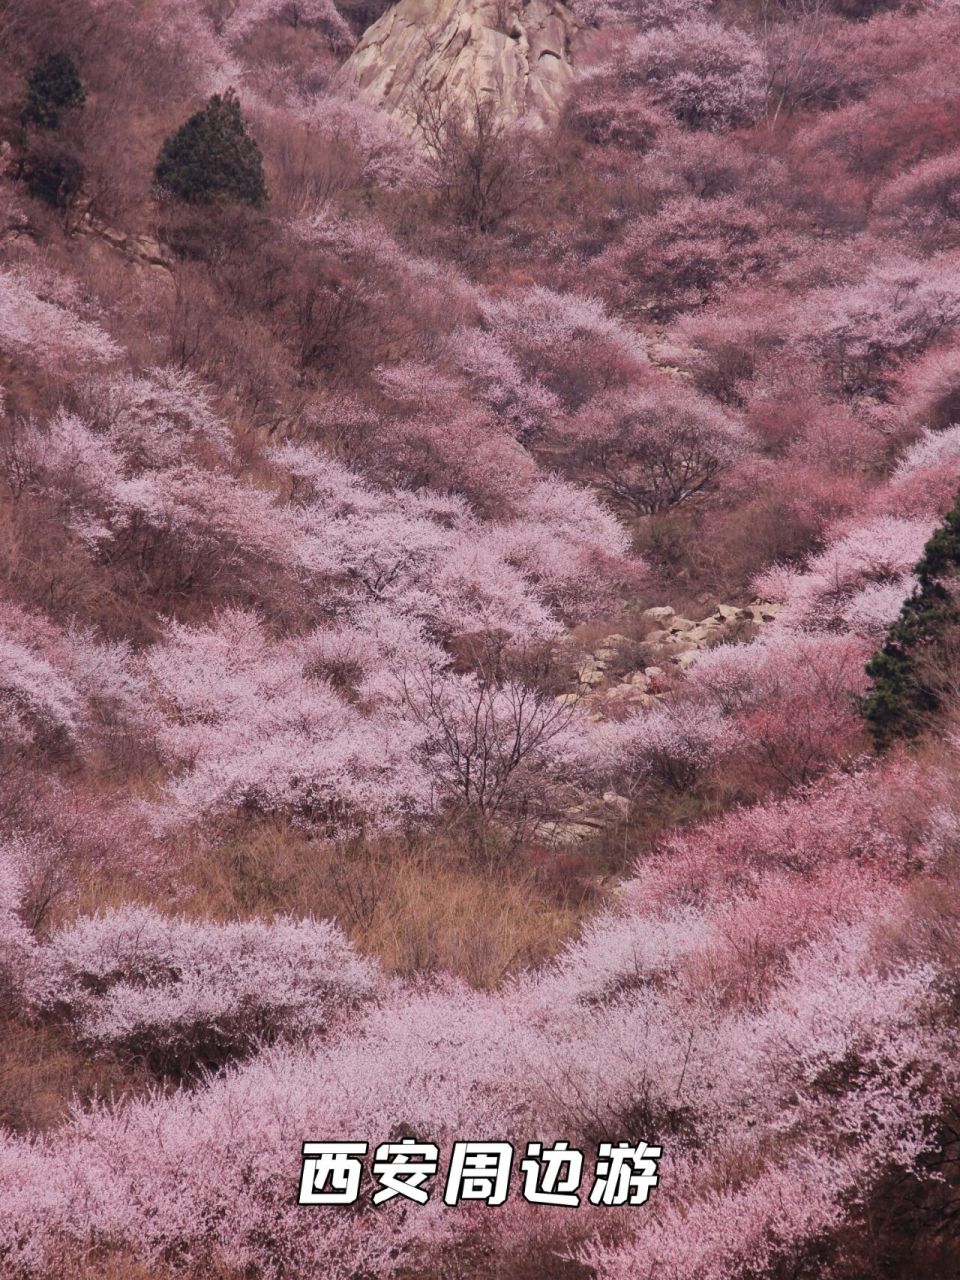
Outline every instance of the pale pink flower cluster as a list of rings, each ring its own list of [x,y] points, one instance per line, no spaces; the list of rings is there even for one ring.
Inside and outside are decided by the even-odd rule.
[[[761,50],[747,33],[702,19],[695,12],[665,26],[659,25],[633,39],[629,49],[629,63],[632,76],[648,85],[654,97],[692,127],[712,128],[749,123],[758,117],[763,108],[765,95],[765,69]]]
[[[94,1048],[107,1046],[122,1055],[146,1063],[160,1073],[184,1073],[215,1066],[273,1040],[325,1032],[378,993],[381,983],[374,965],[358,956],[332,922],[283,918],[224,924],[204,923],[162,916],[149,908],[127,907],[80,919],[57,932],[36,953],[25,993],[30,1007],[66,1018],[80,1039]]]
[[[350,27],[331,0],[247,0],[233,8],[223,28],[222,36],[228,44],[238,44],[259,26],[268,22],[286,22],[290,25],[318,29],[326,35],[335,49],[348,50],[355,41]]]
[[[618,1275],[653,1247],[692,1280],[748,1258],[763,1265],[837,1224],[849,1189],[863,1193],[892,1157],[909,1163],[926,1144],[923,1119],[935,1109],[951,1068],[920,1077],[909,1064],[934,1064],[946,1046],[923,1014],[936,999],[934,971],[919,961],[878,969],[870,933],[877,902],[834,909],[824,894],[820,906],[758,994],[740,984],[733,1002],[704,977],[704,952],[711,954],[729,931],[729,905],[655,921],[644,914],[600,923],[553,968],[490,997],[452,987],[398,992],[333,1044],[264,1054],[197,1091],[81,1113],[47,1145],[6,1140],[0,1220],[7,1263],[25,1266],[54,1258],[66,1241],[103,1233],[136,1243],[141,1257],[158,1257],[175,1244],[189,1258],[211,1251],[235,1265],[313,1267],[340,1276],[360,1258],[386,1276],[423,1261],[470,1230],[488,1234],[505,1244],[538,1229],[538,1210],[518,1203],[504,1216],[430,1206],[419,1212],[295,1213],[289,1196],[291,1143],[296,1155],[303,1134],[349,1131],[376,1143],[402,1124],[442,1144],[461,1131],[493,1132],[519,1143],[533,1133],[570,1134],[643,1116],[644,1129],[661,1131],[671,1115],[682,1130],[674,1137],[655,1214],[634,1218],[617,1244],[597,1233],[586,1249],[604,1274]],[[754,1149],[754,1171],[738,1190],[717,1196],[716,1173],[726,1159],[739,1162]],[[833,1071],[856,1058],[870,1089],[822,1087]],[[838,1124],[850,1135],[841,1157],[828,1148]],[[888,885],[885,925],[891,927],[901,905]],[[775,1136],[778,1156],[762,1155],[762,1139]],[[778,1200],[789,1190],[789,1212]]]
[[[26,268],[0,271],[0,350],[8,356],[27,356],[39,362],[66,360],[81,366],[112,361],[120,357],[121,349],[95,320],[84,318],[78,313],[75,299],[64,295],[47,273],[38,269]]]
[[[652,709],[634,714],[619,722],[611,721],[597,726],[592,735],[599,760],[604,761],[614,777],[623,779],[630,790],[651,779],[667,783],[679,790],[689,787],[709,768],[736,750],[740,743],[740,735],[732,719],[724,716],[720,708],[701,704],[692,699],[670,702]]]
[[[849,632],[879,641],[914,586],[912,572],[936,523],[932,518],[879,515],[856,523],[849,531],[837,530],[826,550],[810,559],[802,570],[775,565],[759,577],[755,585],[764,596],[782,603],[777,626],[815,631]]]

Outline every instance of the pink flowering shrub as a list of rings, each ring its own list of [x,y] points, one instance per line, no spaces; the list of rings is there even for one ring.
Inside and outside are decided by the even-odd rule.
[[[224,27],[223,36],[230,43],[239,43],[261,24],[272,21],[287,23],[293,27],[317,28],[324,33],[334,48],[349,49],[353,42],[353,35],[348,24],[331,0],[248,0],[233,9]]]
[[[26,643],[5,627],[0,634],[0,713],[2,717],[4,735],[9,743],[25,745],[31,743],[52,748],[77,742],[81,728],[82,702],[71,682],[56,670],[37,648]]]
[[[6,459],[8,475],[18,488],[43,488],[48,498],[59,498],[75,537],[94,558],[119,569],[133,562],[155,590],[174,589],[207,574],[214,555],[240,578],[289,551],[282,520],[268,516],[273,503],[260,489],[189,460],[190,433],[224,446],[223,428],[206,414],[202,401],[189,407],[199,409],[198,417],[177,420],[176,394],[168,379],[169,398],[157,413],[153,393],[164,385],[119,386],[107,390],[97,406],[106,430],[95,430],[76,415],[60,412],[44,427],[32,424],[14,440]],[[126,391],[142,397],[140,409],[119,403]]]
[[[239,612],[223,614],[212,628],[190,628],[172,623],[166,641],[147,656],[149,674],[163,717],[158,730],[158,744],[174,771],[166,803],[157,816],[162,823],[182,823],[227,813],[238,806],[262,812],[288,811],[310,823],[333,828],[367,822],[377,826],[425,810],[428,788],[411,755],[419,739],[416,730],[385,707],[380,713],[363,714],[310,670],[310,648],[294,642],[272,645],[257,617]]]
[[[482,405],[474,403],[460,377],[438,364],[409,360],[374,370],[374,380],[383,405],[378,413],[360,409],[351,424],[331,423],[332,430],[348,437],[343,441],[350,461],[389,489],[414,487],[463,496],[479,515],[496,515],[516,507],[536,476],[532,460]],[[444,429],[444,419],[450,415],[459,418],[463,429],[455,434]]]
[[[750,447],[750,436],[738,421],[688,387],[665,378],[591,404],[587,413],[577,418],[564,435],[575,465],[579,465],[595,486],[617,507],[638,516],[665,511],[691,501],[714,487],[722,473],[745,456]]]
[[[630,555],[628,534],[622,523],[600,505],[589,489],[554,478],[537,483],[525,500],[523,517],[494,526],[489,533],[490,545],[503,556],[504,562],[520,571],[545,602],[563,620],[584,619],[613,606],[619,591],[645,579],[648,568],[639,557]]]
[[[937,431],[926,430],[905,453],[898,463],[892,479],[893,488],[901,485],[916,473],[922,471],[946,471],[949,479],[954,479],[957,458],[960,453],[960,423]]]
[[[823,361],[834,384],[846,394],[881,394],[892,372],[902,360],[924,354],[935,340],[948,337],[960,320],[960,286],[951,262],[941,259],[926,261],[891,260],[859,284],[818,291],[810,296],[799,317],[805,341]]]
[[[199,458],[229,456],[232,450],[232,439],[227,426],[214,409],[209,391],[190,371],[170,366],[157,368],[140,377],[118,375],[109,379],[91,380],[85,389],[85,401],[92,420],[118,450],[136,467],[173,465],[187,453],[196,453]]]
[[[952,427],[937,432],[925,431],[902,456],[888,485],[876,495],[874,504],[877,510],[886,511],[895,516],[927,518],[930,514],[943,515],[949,510],[954,500],[960,478],[960,455],[958,451],[959,429]]]
[[[600,263],[604,293],[623,310],[641,314],[650,313],[654,319],[667,318],[716,298],[726,288],[746,282],[796,251],[769,222],[763,211],[732,195],[722,194],[708,201],[685,193],[668,200],[654,213],[643,214],[627,224],[621,239],[605,250]]]
[[[287,200],[292,212],[306,216],[294,226],[295,233],[313,244],[331,244],[351,259],[369,253],[378,266],[405,276],[414,275],[422,282],[432,276],[435,282],[450,274],[438,266],[408,254],[380,224],[366,220],[341,217],[330,201],[331,194],[354,185],[365,191],[410,189],[423,179],[424,161],[421,153],[392,117],[362,96],[345,97],[341,94],[290,92],[288,87],[285,95],[304,134],[304,168],[309,175],[311,163],[317,165],[312,182],[294,168]],[[333,20],[326,25],[336,49],[352,38],[352,33],[337,31]],[[317,0],[316,9],[336,10],[324,0]],[[293,153],[294,164],[301,157]]]
[[[8,605],[0,619],[0,715],[5,726],[6,747],[12,754],[30,747],[53,756],[92,751],[128,729],[143,713],[144,687],[128,643],[101,640],[92,630],[73,626],[63,633],[43,617]]]
[[[78,301],[70,287],[70,282],[35,269],[26,268],[18,271],[0,270],[0,350],[7,356],[28,356],[39,361],[64,361],[81,366],[112,361],[120,355],[120,348],[94,320],[83,318],[78,312]]]
[[[759,118],[764,106],[764,69],[761,51],[746,33],[691,16],[670,26],[655,28],[635,38],[629,49],[630,77],[648,86],[653,98],[667,107],[685,124],[694,128],[718,128],[749,123]]]
[[[960,216],[956,195],[957,183],[960,174],[960,155],[949,153],[922,162],[885,185],[879,194],[877,202],[877,214],[896,236],[908,239],[927,252],[954,248],[958,245],[957,228]]]
[[[932,531],[932,520],[880,516],[859,524],[830,543],[827,549],[810,560],[803,572],[775,565],[757,580],[757,588],[763,595],[783,603],[777,625],[816,631],[850,631],[879,640],[913,587],[912,572]]]
[[[737,404],[745,398],[751,383],[773,354],[781,356],[786,345],[785,327],[778,312],[780,305],[778,296],[771,290],[761,291],[748,289],[737,291],[734,301],[720,301],[704,311],[685,315],[678,319],[671,332],[676,358],[693,373],[695,384],[724,404]]]
[[[75,902],[92,877],[118,883],[134,876],[145,891],[170,886],[169,852],[152,840],[141,800],[122,791],[99,795],[77,784],[75,761],[72,779],[63,781],[51,774],[21,767],[8,770],[3,780],[5,854],[13,867],[19,887],[20,915],[33,933],[42,934],[68,905]]]
[[[862,770],[851,775],[829,776],[791,796],[737,809],[703,826],[671,836],[659,857],[639,866],[629,886],[629,897],[650,912],[674,904],[700,904],[722,894],[728,884],[758,885],[792,871],[808,878],[837,866],[873,868],[882,879],[904,875],[922,847],[932,798],[917,769],[898,765],[878,773]]]
[[[692,678],[694,685],[731,717],[744,737],[745,753],[785,784],[804,783],[823,769],[827,763],[855,750],[860,730],[854,699],[867,685],[863,665],[871,650],[869,642],[848,634],[817,636],[783,629],[746,647],[720,646],[703,654],[696,662]]]
[[[79,919],[59,931],[39,950],[28,992],[29,1004],[39,1013],[66,1018],[81,1041],[148,1064],[157,1074],[184,1077],[250,1052],[259,1044],[328,1030],[377,993],[379,982],[375,967],[354,952],[332,922],[284,918],[217,925],[165,917],[150,909],[129,907]]]
[[[578,80],[565,107],[565,122],[570,129],[594,146],[624,148],[641,154],[648,151],[656,138],[670,123],[666,113],[651,102],[649,93],[644,86],[626,87],[623,76],[615,66],[602,66]]]
[[[535,376],[525,376],[518,361],[493,333],[480,329],[470,328],[457,335],[455,347],[456,358],[477,394],[515,438],[525,443],[545,435],[560,407],[558,398]]]
[[[960,354],[954,350],[934,347],[929,353],[905,367],[900,378],[902,412],[907,421],[916,427],[927,428],[935,432],[949,427],[960,420]]]
[[[633,381],[644,370],[645,354],[643,339],[608,313],[597,297],[574,294],[562,294],[538,285],[513,296],[486,303],[483,308],[484,322],[496,339],[512,355],[527,378],[547,388],[567,410],[577,410],[596,392]]]
[[[643,562],[629,558],[626,532],[587,490],[547,478],[527,487],[522,515],[481,523],[460,496],[428,491],[378,490],[330,458],[307,448],[287,445],[273,453],[273,460],[293,477],[299,502],[292,515],[298,527],[295,553],[308,572],[342,578],[351,595],[358,592],[361,599],[389,605],[400,614],[419,617],[438,639],[486,631],[503,632],[520,643],[556,634],[558,617],[579,618],[602,601],[611,599],[619,583],[642,574]]]
[[[677,1280],[724,1280],[745,1265],[760,1271],[800,1265],[843,1223],[843,1207],[854,1187],[864,1187],[886,1170],[890,1145],[897,1147],[906,1166],[927,1150],[927,1137],[916,1121],[916,1100],[908,1088],[900,1087],[888,1076],[870,1099],[880,1107],[872,1128],[855,1151],[837,1154],[828,1139],[802,1146],[774,1164],[751,1152],[761,1167],[756,1177],[729,1188],[705,1187],[692,1206],[677,1204],[657,1221],[641,1228],[629,1245],[611,1248],[597,1245],[583,1252],[582,1259],[613,1280],[626,1280],[653,1255],[664,1261]]]
[[[647,781],[668,785],[679,791],[688,790],[712,766],[734,751],[739,744],[739,735],[733,723],[716,708],[703,706],[691,701],[673,701],[647,711],[635,714],[620,722],[612,722],[597,726],[593,735],[601,759],[607,760],[615,778],[623,778],[630,790]]]

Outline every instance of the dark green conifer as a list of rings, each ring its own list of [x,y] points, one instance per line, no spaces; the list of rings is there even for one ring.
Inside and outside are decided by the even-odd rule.
[[[156,184],[184,202],[202,204],[216,203],[244,203],[260,207],[267,199],[259,147],[246,131],[236,93],[229,89],[224,95],[213,95],[204,108],[193,115],[162,146],[155,168]]]
[[[52,129],[60,123],[62,113],[69,109],[82,107],[86,96],[75,64],[69,55],[61,52],[55,52],[42,59],[33,69],[27,79],[27,92],[23,112],[24,122]]]
[[[927,543],[916,571],[917,585],[889,629],[883,647],[873,656],[866,668],[874,683],[860,705],[878,750],[888,747],[896,739],[916,736],[940,706],[941,661],[950,642],[956,642],[960,625],[960,607],[955,590],[960,572],[960,494],[954,506]]]

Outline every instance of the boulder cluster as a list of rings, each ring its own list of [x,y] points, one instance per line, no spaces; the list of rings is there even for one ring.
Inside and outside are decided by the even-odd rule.
[[[743,638],[776,617],[778,605],[758,599],[745,606],[720,604],[704,619],[697,621],[684,617],[668,606],[651,607],[640,614],[640,621],[650,627],[641,642],[630,641],[626,636],[615,633],[604,638],[596,648],[584,655],[576,673],[576,689],[561,696],[565,703],[581,702],[586,695],[602,695],[604,699],[638,705],[650,705],[667,691],[676,675],[688,670],[701,650],[723,642]],[[624,663],[636,649],[654,660],[624,673]],[[600,718],[599,709],[591,708],[587,714]]]
[[[557,699],[565,705],[582,705],[589,720],[599,721],[622,716],[656,704],[670,693],[700,651],[713,645],[747,638],[776,617],[778,605],[758,599],[744,606],[720,604],[702,621],[689,620],[667,605],[647,609],[639,617],[649,628],[639,642],[617,632],[607,636],[583,658],[577,670],[575,688]],[[557,819],[539,824],[537,838],[548,845],[575,845],[595,837],[627,816],[630,805],[629,798],[609,791],[599,799],[572,806]],[[638,654],[652,656],[655,660],[630,670],[633,658]]]

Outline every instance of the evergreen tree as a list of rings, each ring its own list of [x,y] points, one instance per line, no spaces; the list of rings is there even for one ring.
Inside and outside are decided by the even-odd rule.
[[[954,581],[960,574],[960,494],[955,505],[927,543],[916,571],[918,585],[903,605],[899,617],[890,625],[884,645],[866,665],[874,685],[860,706],[878,750],[888,747],[896,738],[916,736],[932,713],[940,709],[938,658],[944,658],[949,643],[960,626],[960,605],[954,591]]]
[[[214,95],[203,109],[192,116],[163,143],[155,168],[155,178],[158,185],[183,201],[202,204],[220,202],[262,205],[267,198],[262,169],[262,157],[256,142],[247,134],[236,93],[231,89],[223,95]]]
[[[27,79],[27,91],[23,114],[24,121],[52,129],[58,125],[63,111],[83,106],[86,96],[75,64],[68,54],[57,52],[47,56],[34,67]]]

